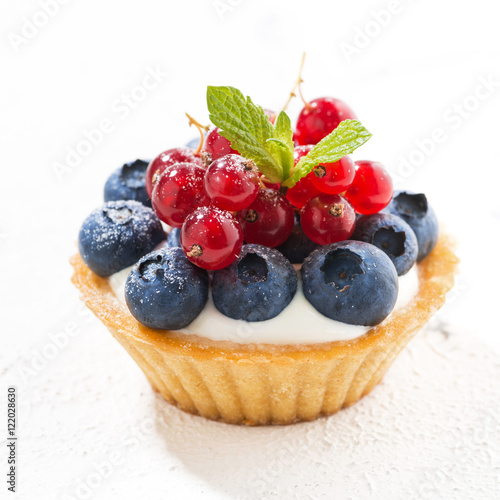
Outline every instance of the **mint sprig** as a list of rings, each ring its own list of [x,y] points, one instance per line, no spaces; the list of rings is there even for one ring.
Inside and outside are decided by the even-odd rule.
[[[294,150],[293,131],[291,125],[290,119],[284,111],[281,111],[278,116],[273,131],[273,137],[267,140],[268,147],[275,158],[281,163],[283,174],[282,181],[288,178],[294,166]]]
[[[351,153],[366,142],[372,135],[358,120],[345,120],[340,123],[337,128],[319,142],[306,156],[301,158],[295,167],[289,178],[284,181],[283,185],[290,188],[294,186],[299,180],[309,174],[315,166],[325,163],[332,163]]]
[[[207,103],[211,122],[219,128],[220,133],[231,142],[231,146],[244,156],[253,160],[264,175],[273,182],[281,182],[285,179],[283,162],[280,152],[281,146],[267,140],[275,138],[281,140],[274,136],[274,128],[261,106],[254,104],[249,97],[245,98],[239,90],[228,86],[217,87],[209,86],[207,90]]]
[[[321,141],[304,157],[294,166],[294,149],[293,134],[290,119],[284,111],[280,112],[273,126],[263,108],[253,103],[249,97],[245,97],[238,89],[227,86],[215,87],[210,85],[207,89],[207,102],[211,122],[219,128],[219,133],[230,141],[232,147],[245,157],[253,160],[263,175],[273,182],[278,182],[288,188],[292,187],[318,164],[335,162],[344,156],[351,153],[369,139],[371,135],[358,120],[345,120],[332,132]]]

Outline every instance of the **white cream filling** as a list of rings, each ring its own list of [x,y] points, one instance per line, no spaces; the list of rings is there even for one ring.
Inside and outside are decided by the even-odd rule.
[[[277,316],[269,320],[258,322],[249,322],[242,320],[237,320],[227,317],[217,310],[209,293],[209,299],[204,309],[196,319],[187,327],[178,331],[188,334],[194,334],[216,341],[224,340],[244,344],[250,343],[285,344],[308,344],[352,340],[366,333],[371,327],[351,325],[327,318],[317,311],[308,301],[303,294],[300,273],[298,273],[298,286],[296,294],[288,306]],[[406,306],[416,294],[419,286],[417,268],[414,266],[407,274],[399,278],[399,289],[398,298],[394,309],[389,318],[396,311]],[[132,266],[113,275],[108,278],[110,285],[119,301],[125,304],[125,283]]]

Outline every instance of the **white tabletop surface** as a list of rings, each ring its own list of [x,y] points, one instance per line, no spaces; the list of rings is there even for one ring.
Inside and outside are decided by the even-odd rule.
[[[20,0],[2,3],[0,18],[2,75],[0,82],[1,194],[0,198],[1,408],[0,477],[6,478],[6,405],[8,385],[18,386],[18,493],[9,493],[2,478],[0,498],[41,499],[251,499],[256,498],[301,499],[500,498],[500,369],[499,284],[500,210],[499,206],[500,54],[499,8],[489,0],[472,2],[432,1],[322,2],[219,0],[203,2]],[[294,81],[303,49],[307,52],[303,90],[308,99],[328,94],[347,101],[374,136],[354,157],[381,160],[398,179],[398,185],[426,192],[443,222],[460,239],[461,275],[448,303],[434,322],[409,345],[374,392],[358,404],[327,419],[287,427],[241,428],[212,422],[181,413],[154,394],[140,370],[99,322],[81,304],[70,280],[69,256],[75,251],[76,234],[84,217],[102,202],[102,187],[109,173],[128,160],[152,157],[162,150],[182,144],[197,134],[186,125],[185,111],[207,122],[205,91],[207,84],[234,85],[265,107],[280,109]],[[61,172],[69,148],[76,148],[90,131],[103,126],[108,130],[79,163]],[[145,91],[142,83],[149,72],[156,76]],[[288,110],[295,117],[301,106],[296,99]]]

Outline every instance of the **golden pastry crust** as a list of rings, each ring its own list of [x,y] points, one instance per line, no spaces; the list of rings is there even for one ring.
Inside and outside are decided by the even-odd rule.
[[[458,265],[451,238],[442,234],[440,240],[431,254],[418,265],[419,283],[418,293],[407,306],[390,315],[385,321],[357,339],[305,345],[241,344],[226,341],[215,341],[194,335],[151,329],[136,321],[125,306],[116,298],[107,280],[96,275],[85,265],[78,253],[70,261],[74,269],[72,281],[79,290],[85,303],[104,324],[141,367],[154,388],[168,401],[185,411],[228,423],[256,425],[287,424],[331,414],[354,403],[369,392],[379,382],[398,353],[444,303],[446,293],[452,288]]]

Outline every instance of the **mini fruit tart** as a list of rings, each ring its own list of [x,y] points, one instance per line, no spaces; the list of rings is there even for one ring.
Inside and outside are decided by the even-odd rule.
[[[306,104],[294,131],[287,113],[266,111],[233,87],[208,87],[207,100],[213,128],[200,127],[201,140],[196,150],[185,146],[167,150],[148,163],[138,159],[113,173],[105,186],[105,203],[89,215],[79,231],[79,253],[71,259],[74,270],[72,279],[83,300],[139,365],[155,390],[181,410],[228,423],[254,425],[288,424],[329,415],[358,401],[378,384],[398,353],[444,303],[446,294],[452,287],[458,264],[450,236],[440,233],[437,218],[425,194],[402,191],[393,193],[391,178],[380,162],[352,160],[349,155],[371,137],[348,106],[334,98],[321,98]]]

